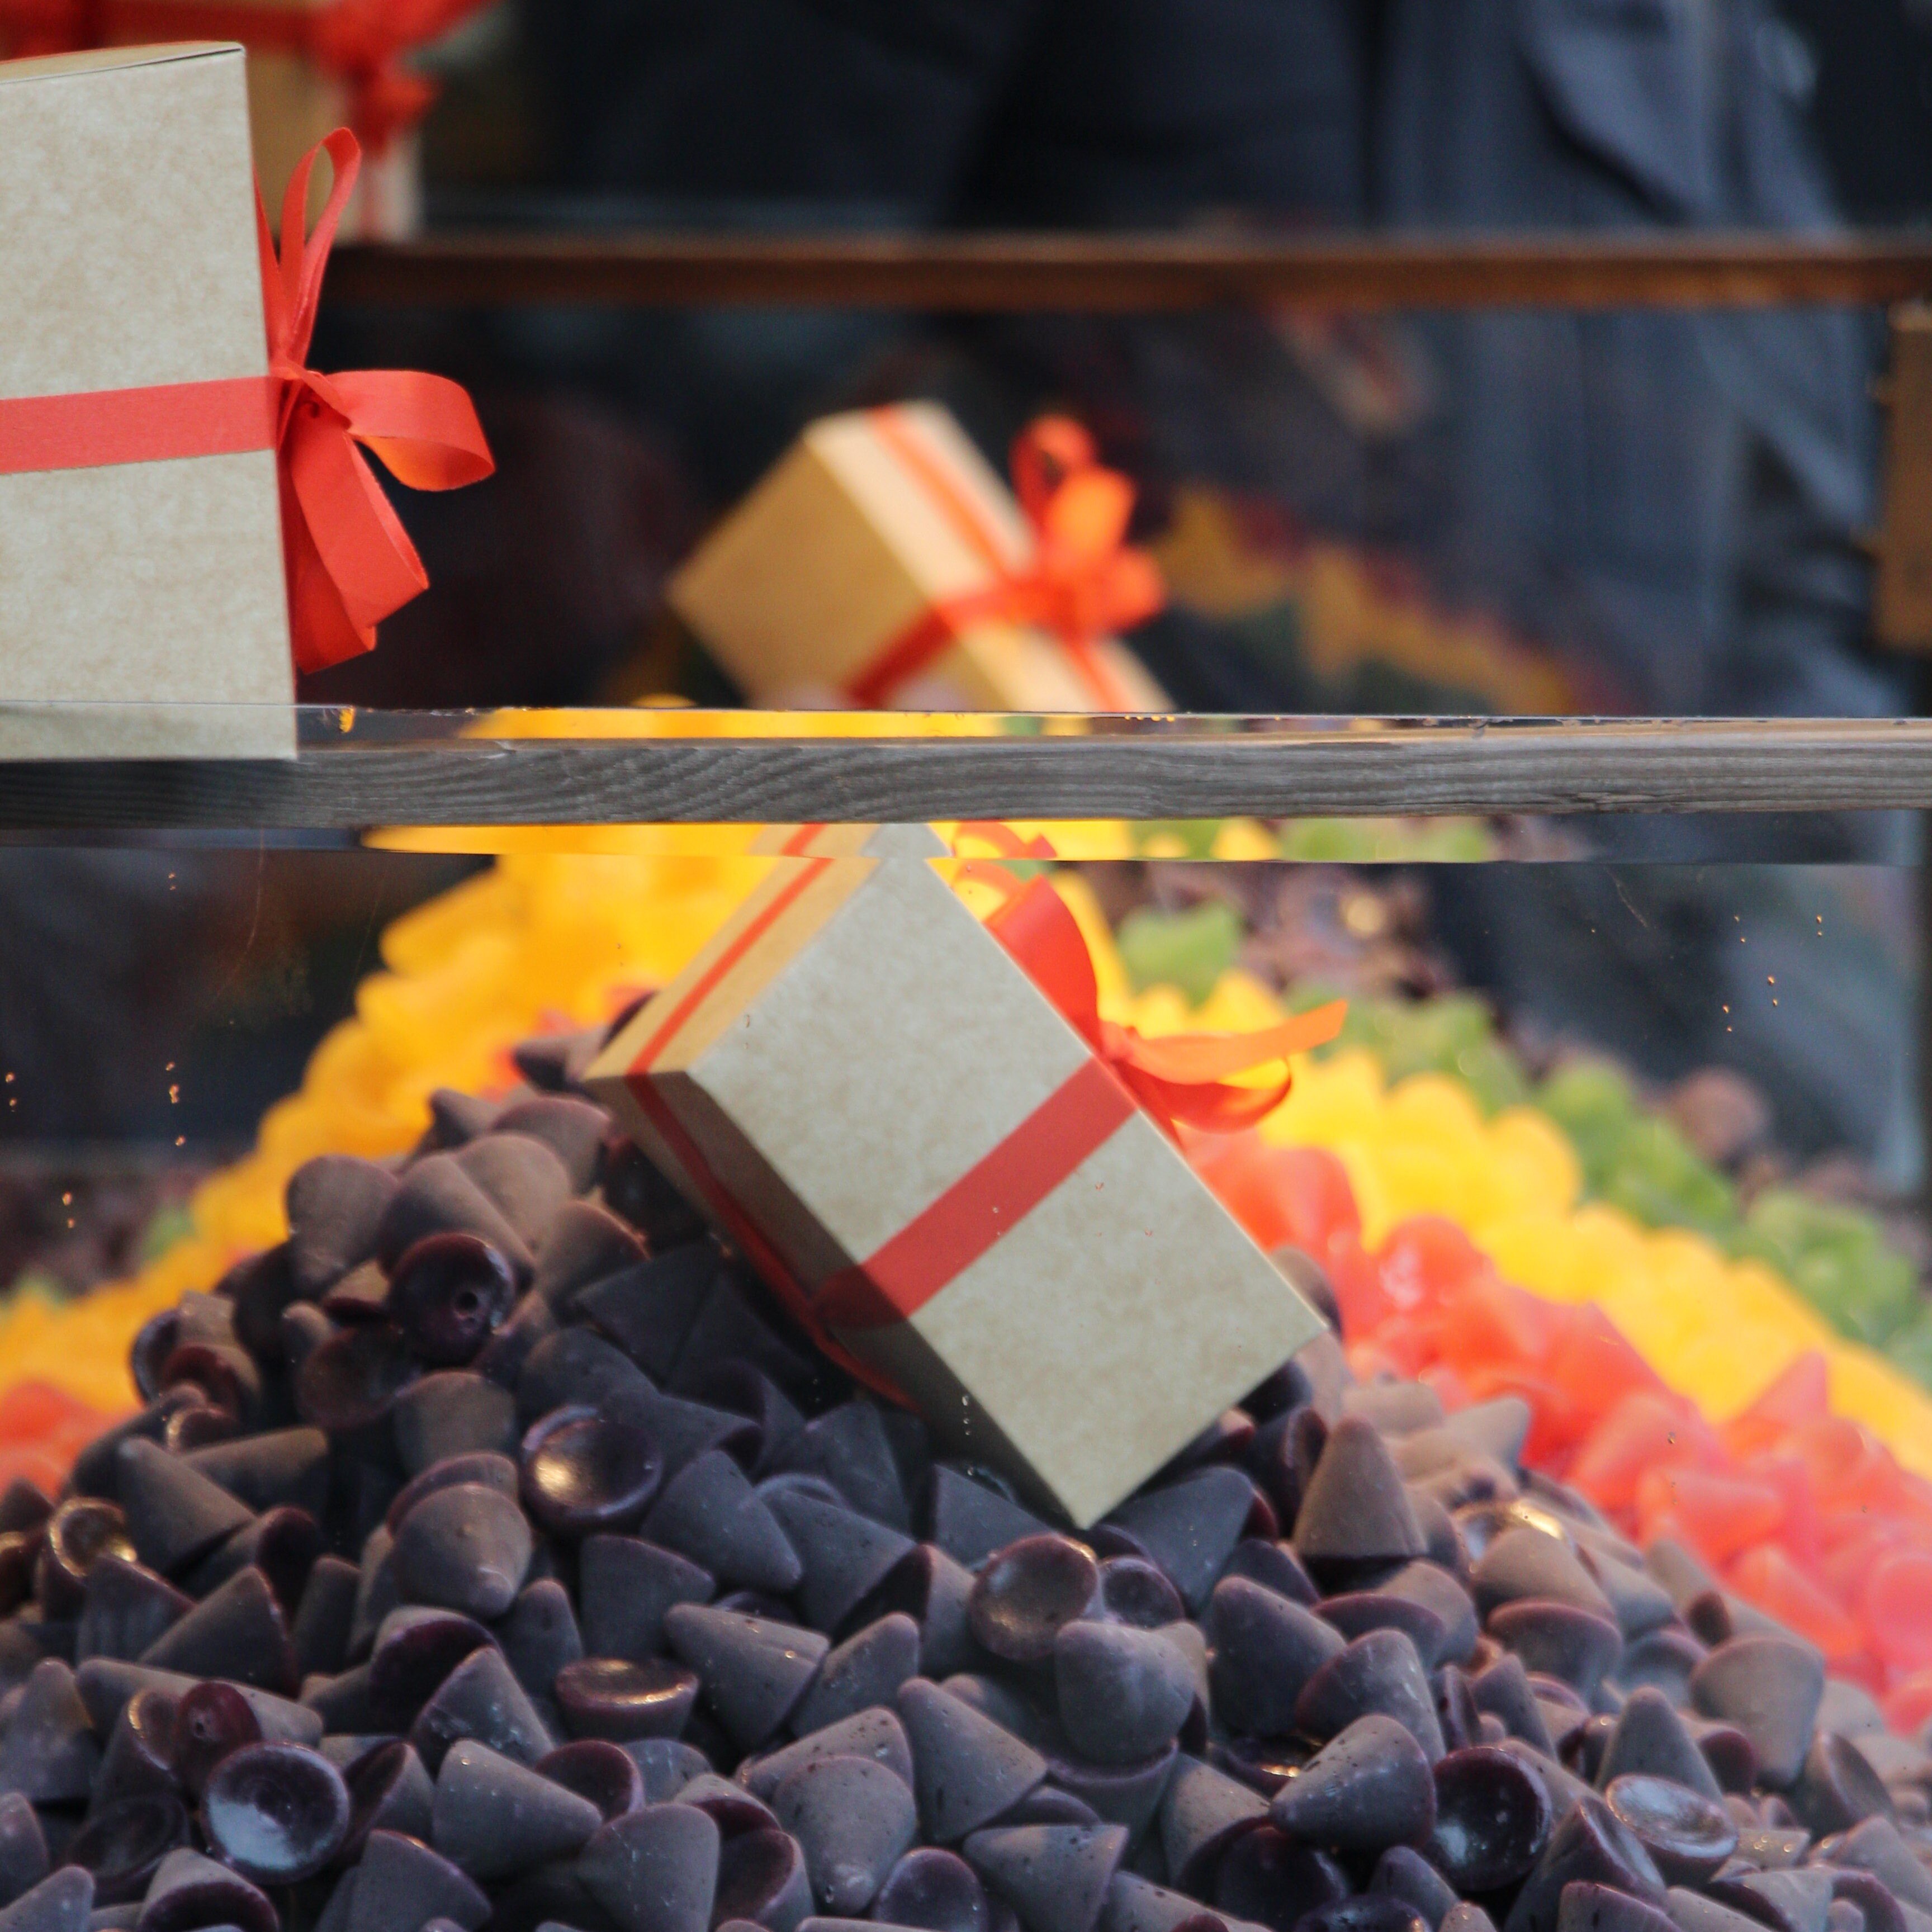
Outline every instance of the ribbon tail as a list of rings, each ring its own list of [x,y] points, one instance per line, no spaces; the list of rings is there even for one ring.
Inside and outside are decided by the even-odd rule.
[[[428,587],[428,574],[368,465],[340,424],[325,418],[298,417],[285,446],[290,484],[304,527],[351,622],[359,632],[374,626]]]
[[[371,370],[344,373],[330,378],[350,418],[350,434],[379,458],[398,481],[417,490],[440,491],[466,487],[494,474],[495,462],[472,400],[461,386],[446,378],[414,371]]]
[[[1116,1066],[1134,1094],[1172,1138],[1178,1140],[1178,1125],[1183,1124],[1205,1132],[1222,1134],[1239,1132],[1259,1124],[1288,1098],[1293,1083],[1287,1075],[1268,1088],[1239,1087],[1220,1083],[1175,1082],[1159,1078],[1130,1065],[1120,1066]]]
[[[1268,1028],[1241,1034],[1179,1035],[1151,1038],[1121,1028],[1118,1052],[1136,1068],[1158,1080],[1185,1084],[1219,1081],[1331,1042],[1339,1035],[1346,1021],[1348,1003],[1339,1000]]]
[[[339,592],[316,548],[289,479],[284,476],[282,488],[286,572],[293,658],[298,673],[311,674],[373,650],[377,640],[374,628],[358,626],[348,614]]]
[[[1046,877],[1038,877],[989,917],[986,925],[1045,994],[1090,1044],[1099,1047],[1101,1035],[1098,984],[1090,956],[1076,918]]]

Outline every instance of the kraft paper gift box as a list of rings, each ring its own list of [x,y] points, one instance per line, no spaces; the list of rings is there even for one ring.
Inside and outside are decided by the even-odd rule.
[[[1002,1468],[1032,1501],[1085,1526],[1103,1515],[1318,1331],[1322,1324],[1195,1175],[1179,1150],[920,853],[941,849],[923,827],[797,832],[790,853],[685,972],[642,1008],[590,1070],[586,1082],[785,1299],[920,1409],[947,1449]]]
[[[1172,701],[1130,650],[1114,638],[1100,637],[1077,651],[1042,627],[1000,616],[1000,580],[1023,576],[1036,556],[1036,535],[1012,493],[943,407],[920,403],[837,416],[817,422],[672,579],[671,607],[755,702],[778,703],[807,690],[830,690],[862,706],[1046,712],[1166,712]]]
[[[238,47],[207,46],[82,53],[0,64],[0,757],[292,756],[295,745],[291,652],[243,56]],[[30,443],[63,435],[70,412],[103,392],[153,391],[164,403],[188,385],[203,386],[210,454],[147,461],[132,445],[101,452],[94,466],[39,467]],[[143,423],[122,417],[114,434],[141,440]]]

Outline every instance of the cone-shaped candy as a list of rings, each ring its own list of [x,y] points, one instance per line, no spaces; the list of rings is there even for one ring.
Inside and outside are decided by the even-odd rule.
[[[709,1241],[697,1241],[646,1260],[576,1289],[572,1305],[574,1313],[590,1321],[650,1376],[660,1382],[668,1380],[697,1315],[718,1277],[722,1263],[716,1249]]]
[[[803,1852],[798,1841],[775,1826],[746,1829],[725,1840],[721,1848],[713,1922],[720,1926],[733,1921],[764,1928],[765,1932],[792,1932],[812,1912],[812,1892]]]
[[[146,1567],[165,1576],[178,1573],[249,1522],[253,1514],[232,1494],[179,1457],[144,1439],[135,1438],[122,1444],[116,1459],[116,1478],[120,1500],[137,1557]]]
[[[748,1761],[740,1768],[739,1780],[755,1798],[770,1804],[782,1781],[804,1766],[836,1756],[860,1756],[886,1766],[910,1790],[914,1784],[914,1760],[905,1728],[891,1708],[871,1708],[800,1737],[796,1742],[764,1756]]]
[[[375,1255],[387,1273],[415,1242],[430,1234],[448,1232],[472,1233],[499,1251],[524,1281],[529,1279],[534,1264],[527,1246],[496,1204],[460,1163],[459,1156],[445,1153],[429,1155],[414,1162],[382,1216],[376,1234]]]
[[[434,1492],[406,1514],[395,1534],[391,1558],[397,1588],[404,1602],[445,1607],[488,1622],[504,1614],[514,1600],[533,1552],[530,1525],[517,1503],[483,1484],[464,1484]]]
[[[533,1250],[558,1212],[571,1201],[573,1191],[568,1173],[555,1153],[543,1142],[527,1135],[503,1132],[499,1128],[468,1143],[451,1157],[494,1203],[528,1250]]]
[[[467,1932],[476,1932],[490,1914],[486,1894],[448,1859],[416,1840],[386,1830],[371,1833],[363,1851],[347,1932],[392,1932],[392,1928],[424,1923],[438,1916],[450,1918]]]
[[[894,1612],[867,1624],[827,1654],[817,1679],[793,1715],[792,1728],[802,1737],[875,1706],[890,1705],[902,1685],[920,1673],[920,1634],[919,1624],[908,1615]]]
[[[1414,1908],[1432,1932],[1436,1932],[1459,1901],[1455,1891],[1426,1858],[1408,1845],[1396,1845],[1384,1852],[1378,1861],[1369,1886],[1370,1892],[1391,1894]]]
[[[1193,1757],[1183,1755],[1174,1771],[1160,1810],[1160,1832],[1168,1870],[1180,1890],[1197,1893],[1223,1851],[1236,1837],[1266,1822],[1268,1803],[1252,1790]]]
[[[640,1533],[648,1540],[664,1544],[701,1565],[724,1584],[785,1594],[796,1588],[804,1573],[798,1556],[765,1502],[757,1494],[736,1463],[722,1450],[711,1450],[695,1460],[668,1484],[644,1521]]]
[[[993,1552],[1024,1537],[1046,1532],[1048,1525],[998,1491],[945,1464],[934,1466],[930,1477],[926,1519],[930,1540],[967,1568],[974,1568]]]
[[[804,1568],[798,1594],[799,1602],[810,1623],[824,1630],[837,1630],[859,1602],[878,1586],[898,1562],[915,1546],[908,1537],[849,1509],[830,1505],[809,1496],[775,1488],[769,1496],[769,1506]]]
[[[267,1895],[228,1868],[187,1848],[172,1851],[162,1862],[146,1894],[136,1924],[148,1932],[190,1932],[190,1928],[232,1924],[242,1932],[277,1932],[279,1916]]]
[[[1213,1593],[1205,1624],[1212,1648],[1210,1678],[1215,1710],[1231,1727],[1252,1736],[1282,1736],[1294,1729],[1295,1702],[1306,1682],[1322,1665],[1342,1655],[1346,1642],[1332,1626],[1304,1607],[1244,1577],[1224,1578]]]
[[[1028,1932],[1094,1932],[1129,1841],[1126,1830],[1117,1826],[1028,1826],[987,1829],[971,1834],[964,1843],[963,1855],[990,1889],[1012,1906]]]
[[[901,1688],[896,1704],[911,1746],[920,1819],[928,1840],[950,1845],[1000,1816],[1044,1780],[1048,1768],[1046,1760],[1022,1741],[929,1680],[917,1678]]]
[[[830,1647],[827,1639],[817,1632],[744,1614],[689,1603],[673,1606],[663,1618],[666,1638],[676,1655],[698,1674],[710,1706],[742,1750],[754,1750],[776,1733],[802,1697]]]
[[[1606,1789],[1614,1778],[1628,1774],[1641,1774],[1671,1780],[1715,1802],[1722,1795],[1706,1760],[1668,1698],[1654,1688],[1643,1687],[1631,1693],[1618,1716],[1598,1769],[1596,1782],[1599,1789]]]
[[[1618,1658],[1624,1645],[1621,1630],[1614,1620],[1562,1602],[1539,1599],[1519,1599],[1502,1605],[1491,1614],[1488,1627],[1490,1635],[1521,1660],[1527,1672],[1557,1678],[1587,1697]]]
[[[1692,1673],[1690,1688],[1697,1709],[1736,1725],[1753,1744],[1763,1781],[1779,1787],[1791,1784],[1798,1775],[1811,1742],[1815,1716],[1824,1688],[1822,1660],[1812,1647],[1788,1637],[1755,1634],[1735,1637],[1720,1645]]]
[[[1538,1528],[1525,1526],[1507,1529],[1488,1546],[1472,1573],[1472,1590],[1479,1610],[1486,1617],[1501,1606],[1522,1598],[1562,1601],[1606,1618],[1613,1616],[1610,1603],[1569,1547],[1556,1537]]]
[[[556,1744],[500,1652],[493,1646],[478,1650],[455,1668],[420,1712],[410,1732],[410,1741],[432,1777],[437,1773],[450,1747],[466,1738],[473,1738],[518,1762],[532,1766]]]
[[[1206,1468],[1168,1486],[1136,1497],[1114,1511],[1108,1520],[1129,1532],[1174,1583],[1191,1614],[1199,1615],[1244,1532],[1254,1506],[1254,1486],[1241,1472],[1219,1464]]]
[[[94,1899],[94,1881],[87,1871],[70,1866],[57,1871],[0,1912],[0,1932],[88,1932]]]
[[[1084,1621],[1063,1628],[1053,1649],[1054,1679],[1061,1723],[1080,1754],[1098,1764],[1122,1766],[1140,1762],[1164,1750],[1178,1734],[1196,1701],[1196,1682],[1190,1660],[1159,1632]]]
[[[892,1770],[870,1758],[832,1756],[802,1766],[782,1780],[772,1794],[772,1807],[780,1825],[797,1840],[803,1851],[814,1899],[823,1912],[856,1917],[868,1906],[892,1868],[917,1837],[918,1817],[912,1791]]]
[[[308,1160],[290,1176],[284,1196],[289,1226],[288,1267],[296,1294],[310,1300],[376,1252],[378,1228],[399,1187],[395,1177],[375,1162],[348,1156],[326,1154]]]
[[[170,1626],[142,1654],[140,1662],[152,1668],[202,1677],[221,1677],[272,1691],[292,1694],[297,1686],[294,1653],[283,1613],[262,1573],[252,1567],[244,1569]]]
[[[881,1922],[926,1928],[926,1932],[991,1932],[991,1916],[984,1888],[973,1869],[958,1854],[936,1847],[922,1847],[908,1852],[896,1866],[874,1902],[873,1913]]]
[[[579,1549],[579,1612],[586,1654],[640,1660],[661,1653],[663,1647],[664,1613],[676,1603],[705,1604],[716,1594],[716,1580],[710,1573],[675,1552],[638,1538],[600,1535],[587,1538]]]
[[[1316,1738],[1334,1737],[1359,1717],[1376,1712],[1394,1718],[1410,1731],[1432,1763],[1443,1754],[1443,1742],[1429,1684],[1413,1643],[1400,1631],[1384,1630],[1359,1638],[1311,1675],[1296,1702],[1295,1719],[1297,1726]]]
[[[436,1778],[431,1834],[436,1850],[478,1880],[495,1880],[577,1852],[604,1821],[590,1801],[470,1739],[452,1747]]]
[[[553,1577],[526,1586],[497,1628],[496,1636],[514,1676],[533,1698],[551,1697],[558,1673],[584,1656],[585,1649],[568,1592]]]
[[[50,1658],[38,1664],[29,1676],[0,1741],[0,1791],[19,1793],[38,1804],[86,1798],[99,1761],[99,1750],[74,1672],[66,1664]]]
[[[1448,1754],[1433,1767],[1436,1820],[1428,1851],[1435,1864],[1461,1892],[1486,1894],[1498,1891],[1526,1876],[1544,1847],[1553,1823],[1556,1810],[1549,1784],[1534,1768],[1502,1750],[1480,1745]]]
[[[1436,1822],[1435,1789],[1429,1760],[1408,1731],[1393,1718],[1374,1712],[1358,1719],[1331,1740],[1276,1795],[1270,1813],[1276,1827],[1305,1843],[1354,1852],[1377,1851],[1392,1845],[1426,1842]]]
[[[623,1932],[708,1932],[716,1893],[720,1840],[716,1822],[700,1810],[673,1803],[652,1805],[602,1826],[579,1854],[577,1871],[586,1889]]]
[[[1336,1574],[1341,1566],[1403,1562],[1425,1554],[1425,1541],[1398,1470],[1382,1436],[1364,1417],[1344,1415],[1330,1431],[1297,1515],[1293,1540],[1296,1552],[1305,1564]]]

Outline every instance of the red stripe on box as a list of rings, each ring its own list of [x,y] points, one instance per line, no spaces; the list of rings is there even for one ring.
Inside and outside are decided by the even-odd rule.
[[[263,376],[74,394],[0,399],[0,474],[21,474],[126,465],[269,450],[276,444],[276,410],[280,386],[272,376]]]
[[[1029,1117],[864,1263],[830,1278],[813,1300],[815,1312],[828,1326],[845,1330],[890,1326],[909,1318],[979,1259],[1060,1186],[1138,1110],[1132,1096],[1102,1061],[1090,1058]]]

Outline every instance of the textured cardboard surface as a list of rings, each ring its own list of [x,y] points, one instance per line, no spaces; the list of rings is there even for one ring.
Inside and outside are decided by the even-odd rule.
[[[754,699],[771,701],[808,687],[841,688],[936,603],[974,592],[989,581],[988,566],[860,411],[818,422],[671,580],[672,606]],[[1092,696],[1053,638],[1010,622],[983,622],[967,626],[952,646],[895,694],[895,702],[917,707],[1082,712],[1093,709]],[[1010,492],[944,409],[917,403],[898,410],[906,429],[972,504],[1004,563],[1018,568],[1030,554],[1031,536]],[[1125,646],[1108,639],[1097,648],[1136,710],[1166,710],[1167,697]]]
[[[238,49],[214,48],[82,55],[0,66],[0,397],[44,397],[267,374],[242,56]],[[293,692],[274,455],[261,452],[0,477],[0,753],[10,756],[292,756]],[[36,724],[32,705],[99,705]],[[146,706],[206,706],[194,721]]]
[[[1088,1058],[1084,1044],[929,865],[900,859],[836,860],[818,874],[810,914],[771,925],[755,972],[721,990],[689,1036],[674,1034],[657,1060],[653,1085],[728,1188],[809,1290],[875,1252],[1030,1116]],[[1134,1113],[1046,1197],[899,1328],[844,1334],[913,1396],[949,1448],[999,1462],[1035,1498],[1084,1525],[1102,1515],[1316,1333],[1320,1324],[1149,1119]],[[591,1084],[663,1152],[625,1082],[644,1042],[659,1036],[706,966],[702,959],[640,1013],[592,1071]]]

